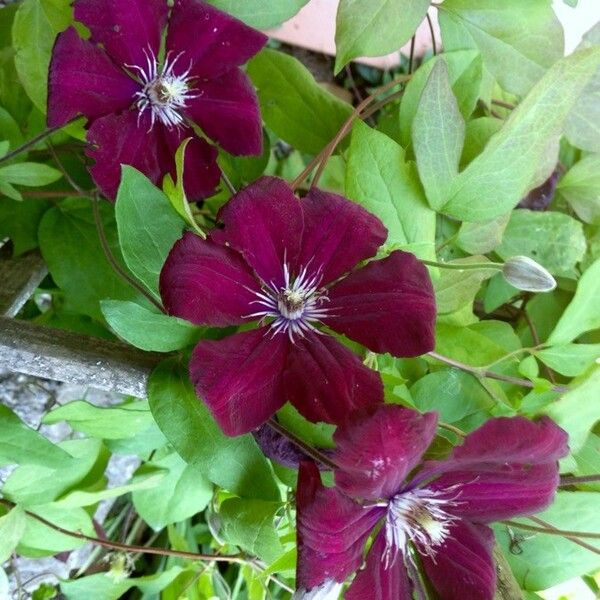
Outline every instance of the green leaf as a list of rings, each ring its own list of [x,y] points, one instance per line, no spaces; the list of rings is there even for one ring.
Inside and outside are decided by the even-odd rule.
[[[9,513],[4,516],[0,517],[0,565],[8,560],[19,542],[25,530],[26,520],[24,510],[16,505]]]
[[[8,407],[0,404],[0,444],[0,464],[30,464],[44,466],[49,468],[60,467],[71,460],[71,456],[21,421]]]
[[[582,448],[589,433],[600,418],[600,404],[597,400],[600,393],[600,367],[594,369],[578,386],[562,396],[559,400],[548,407],[544,412],[569,434],[569,446],[571,451],[574,455]]]
[[[574,474],[578,476],[582,476],[597,475],[600,471],[600,436],[590,433],[584,445],[574,457],[576,467]],[[600,481],[582,483],[577,486],[598,492],[600,492]]]
[[[578,148],[592,152],[600,153],[600,67],[581,95],[567,119],[565,133],[570,143]],[[587,32],[578,48],[587,48],[600,45],[600,23],[596,23],[589,32]]]
[[[4,151],[0,151],[0,156],[4,156],[8,152],[9,148],[13,150],[22,144],[24,140],[18,123],[6,109],[0,106],[0,130],[2,139],[5,139],[8,145]]]
[[[503,126],[503,121],[493,117],[479,117],[469,121],[466,126],[465,141],[460,163],[462,169],[464,168],[481,153],[494,134],[501,130]]]
[[[600,358],[600,344],[565,344],[550,347],[535,352],[535,355],[550,368],[567,377],[574,377],[582,374]]]
[[[274,561],[283,554],[283,549],[273,523],[275,515],[280,509],[282,505],[276,502],[267,502],[260,500],[250,500],[238,498],[226,500],[220,506],[218,515],[221,523],[220,533],[226,541],[239,547],[269,563]]]
[[[100,303],[102,312],[112,330],[120,337],[131,344],[141,349],[149,351],[168,352],[181,349],[196,343],[204,330],[184,320],[159,313],[130,301],[105,300]]]
[[[600,225],[600,154],[587,156],[573,166],[560,181],[557,188],[582,221],[596,225]]]
[[[405,161],[405,151],[390,138],[359,121],[354,124],[348,158],[345,187],[346,195],[380,218],[388,230],[388,237],[384,248],[389,251],[399,248],[415,253],[420,258],[435,260],[435,214],[427,205],[414,165]]]
[[[23,162],[6,166],[0,168],[0,180],[11,184],[32,187],[41,187],[59,180],[62,176],[61,172],[44,164],[40,164],[31,162]]]
[[[38,228],[41,220],[44,214],[50,207],[50,203],[42,200],[32,200],[23,202],[19,202],[5,198],[0,198],[0,238],[9,237],[13,243],[14,249],[14,254],[18,256],[29,250],[36,248],[38,245]]]
[[[257,89],[264,121],[275,134],[298,150],[316,155],[333,138],[352,112],[351,106],[347,104],[317,84],[310,72],[297,59],[277,51],[265,49],[248,63],[248,73]]]
[[[166,195],[160,190],[144,175],[131,166],[123,165],[121,182],[117,196],[115,211],[120,244],[125,262],[133,274],[159,299],[158,284],[160,272],[169,252],[176,241],[181,237],[184,224],[171,205]]]
[[[506,213],[515,206],[540,181],[542,167],[549,167],[547,175],[553,167],[548,161],[548,152],[557,142],[563,128],[566,117],[600,63],[600,47],[577,52],[555,63],[524,100],[511,114],[503,128],[490,140],[485,149],[453,182],[448,192],[448,201],[442,212],[465,221],[485,221]]]
[[[15,64],[20,80],[28,95],[36,106],[42,113],[46,113],[48,71],[51,53],[57,34],[67,28],[72,19],[71,0],[24,0],[20,5],[14,20],[12,32],[15,52]]]
[[[501,242],[510,216],[508,215],[502,215],[490,221],[478,223],[462,223],[456,239],[456,244],[465,251],[471,254],[485,254],[495,249]]]
[[[250,497],[271,500],[279,499],[279,494],[269,464],[250,435],[230,437],[224,435],[201,400],[197,398],[189,381],[185,367],[176,359],[169,359],[160,364],[149,378],[148,397],[154,418],[165,435],[185,461],[197,467],[208,480],[242,497]]]
[[[522,535],[525,539],[519,543],[520,553],[510,552],[511,541],[506,525],[496,524],[494,528],[499,542],[502,547],[519,584],[526,590],[544,590],[576,577],[600,569],[600,556],[574,544],[568,539],[555,535],[535,534],[514,528],[513,533]],[[598,508],[600,494],[591,492],[573,492],[559,491],[553,504],[538,516],[558,529],[574,531],[600,531],[600,512]],[[598,547],[597,539],[585,541]],[[521,521],[526,524],[531,524],[526,520]]]
[[[247,24],[258,29],[269,29],[278,26],[295,15],[310,0],[244,0],[242,3],[237,0],[208,0],[209,3],[243,21]]]
[[[586,249],[586,241],[581,223],[569,216],[562,213],[549,211],[543,212],[522,209],[512,213],[504,234],[502,243],[496,249],[497,254],[505,260],[514,256],[528,256],[544,267],[554,275],[572,276],[576,264],[583,259]]]
[[[552,64],[563,56],[564,48],[562,27],[548,0],[531,0],[525,3],[520,0],[503,0],[500,4],[495,0],[446,0],[439,8],[439,18],[445,50],[449,51],[477,46],[483,57],[485,66],[505,90],[518,95],[526,94]],[[469,40],[458,44],[456,39]]]
[[[447,189],[458,174],[458,169],[465,136],[465,123],[459,110],[457,101],[451,89],[445,61],[438,61],[433,68],[425,86],[414,119],[412,129],[412,137],[417,166],[430,205],[435,211],[445,205]]]
[[[569,343],[583,333],[600,327],[600,304],[598,300],[600,293],[600,259],[597,259],[584,273],[578,283],[575,296],[562,315],[548,339],[548,343],[556,345]]]
[[[134,477],[134,482],[139,478],[146,479],[156,468],[167,471],[155,486],[133,492],[132,497],[133,503],[139,515],[154,529],[158,531],[168,525],[182,521],[204,510],[213,495],[213,485],[206,480],[198,467],[192,464],[187,464],[177,453],[173,453],[145,464],[138,469]]]
[[[46,212],[40,224],[39,237],[41,251],[55,282],[65,293],[65,308],[75,312],[80,312],[101,320],[100,300],[106,298],[125,300],[134,300],[139,298],[138,294],[114,272],[106,258],[99,241],[89,199],[74,198],[66,200]],[[120,256],[112,206],[103,202],[99,207],[108,243],[118,261]]]
[[[380,56],[389,54],[399,49],[410,39],[425,16],[430,4],[430,0],[370,0],[366,3],[362,0],[341,0],[336,17],[336,47],[337,51],[335,71],[339,72],[344,65],[355,58],[363,56]]]

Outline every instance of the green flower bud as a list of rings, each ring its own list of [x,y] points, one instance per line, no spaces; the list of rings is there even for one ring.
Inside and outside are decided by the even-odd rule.
[[[543,267],[535,261],[528,257],[524,256],[516,256],[508,259],[505,263],[502,270],[505,280],[516,288],[524,291],[537,292],[549,292],[556,288],[557,283],[551,274]]]

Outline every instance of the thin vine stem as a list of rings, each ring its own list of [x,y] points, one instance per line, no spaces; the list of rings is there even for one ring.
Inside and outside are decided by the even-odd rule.
[[[600,474],[593,474],[595,475],[583,476],[577,476],[561,477],[559,485],[560,487],[576,485],[586,483],[600,482]]]
[[[63,125],[47,129],[37,136],[26,142],[12,151],[0,158],[0,164],[6,162],[28,150],[28,149],[67,126],[83,118],[84,117],[79,116],[72,119]]]
[[[554,535],[564,537],[573,537],[591,539],[596,539],[600,540],[600,533],[573,531],[559,529],[544,521],[536,517],[528,517],[528,519],[538,524],[540,526],[525,524],[510,520],[501,521],[508,526],[538,533],[542,533],[550,535]],[[600,549],[598,549],[598,553],[600,554]]]
[[[430,32],[432,46],[432,50],[435,57],[437,54],[437,44],[436,42],[434,29],[431,17],[430,17],[429,13],[426,13],[426,20],[427,20]]]
[[[97,195],[93,195],[91,199],[94,219],[101,246],[107,260],[115,272],[120,277],[137,291],[149,300],[159,311],[164,313],[164,309],[160,303],[154,298],[154,296],[124,270],[118,262],[113,254],[105,234],[102,222],[99,205],[99,200]]]
[[[421,259],[419,261],[428,266],[445,269],[454,270],[478,270],[491,269],[501,271],[505,267],[503,263],[490,262],[480,263],[452,263],[432,261]]]
[[[514,110],[516,107],[515,105],[501,100],[496,99],[492,99],[491,102],[493,104],[510,110]]]

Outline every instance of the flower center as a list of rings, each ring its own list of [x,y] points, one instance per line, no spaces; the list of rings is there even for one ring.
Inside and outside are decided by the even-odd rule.
[[[144,86],[141,91],[135,93],[135,104],[139,111],[139,117],[149,109],[151,120],[150,130],[158,120],[168,128],[181,126],[184,121],[181,111],[186,108],[188,100],[198,96],[191,90],[189,73],[192,66],[179,76],[174,74],[173,70],[183,51],[172,60],[167,56],[161,68],[152,51],[145,51],[147,62],[146,68],[133,65],[125,65],[137,71]]]
[[[398,552],[405,556],[410,541],[418,552],[433,559],[437,551],[437,547],[448,537],[451,525],[459,519],[448,513],[447,508],[457,504],[451,499],[439,497],[442,493],[424,488],[396,495],[389,501],[385,524],[386,550],[384,554],[386,568],[395,562]]]
[[[270,326],[273,331],[273,335],[285,332],[293,343],[295,333],[303,337],[307,331],[318,331],[312,323],[321,319],[327,314],[327,309],[322,307],[323,303],[327,301],[326,293],[323,289],[319,289],[321,278],[320,270],[313,274],[309,273],[307,266],[301,268],[297,276],[293,277],[290,273],[289,267],[286,263],[283,270],[284,280],[283,288],[272,283],[264,286],[261,292],[256,293],[257,299],[251,303],[259,305],[262,309],[247,316],[249,318],[274,318]]]

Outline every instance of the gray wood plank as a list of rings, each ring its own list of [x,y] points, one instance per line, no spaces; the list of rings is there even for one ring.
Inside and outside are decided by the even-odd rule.
[[[9,317],[15,316],[30,297],[47,273],[47,268],[39,252],[34,251],[17,258],[0,258],[0,314]]]

